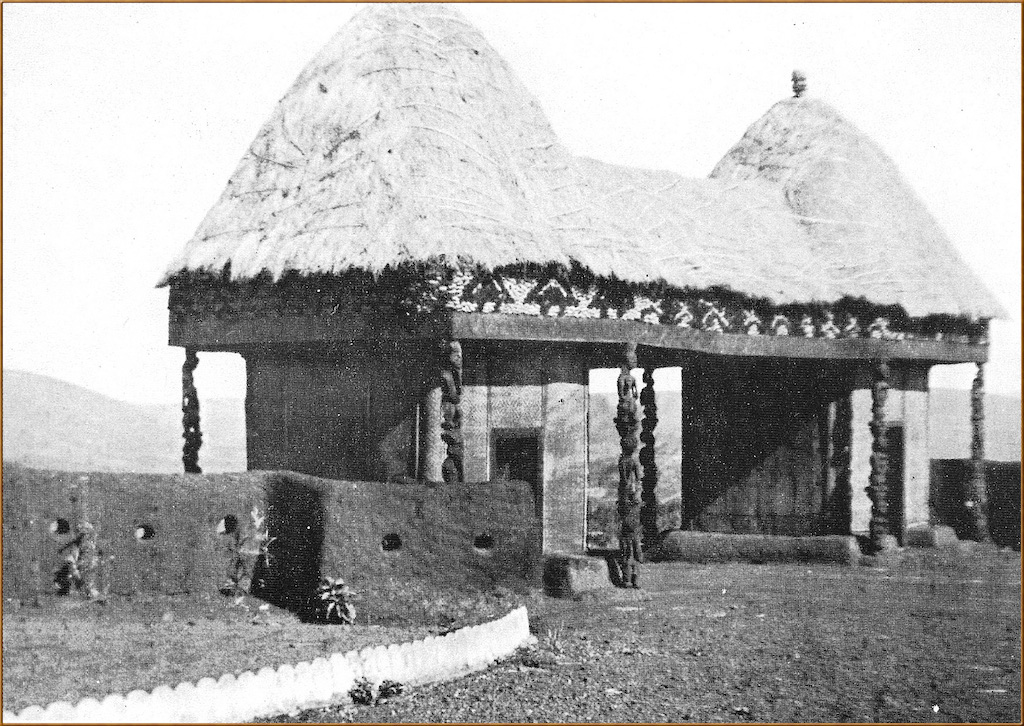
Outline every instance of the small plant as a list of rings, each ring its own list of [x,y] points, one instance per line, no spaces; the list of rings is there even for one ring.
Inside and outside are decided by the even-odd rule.
[[[253,574],[261,558],[267,568],[271,563],[270,545],[277,539],[270,536],[265,520],[265,516],[255,504],[250,513],[251,524],[243,532],[241,527],[236,527],[232,533],[233,538],[230,546],[231,556],[227,581],[221,588],[221,593],[229,596],[242,597],[248,593],[252,585]]]
[[[551,651],[561,653],[563,649],[563,625],[560,623],[553,627],[549,627],[541,640],[542,647]]]
[[[355,704],[362,705],[372,705],[374,702],[374,691],[373,684],[366,678],[359,678],[349,691],[349,696]]]
[[[243,541],[240,551],[253,556],[263,556],[266,566],[270,564],[269,546],[277,539],[269,535],[269,531],[265,522],[266,516],[260,512],[258,506],[254,505],[250,513],[250,517],[252,521],[250,533]]]
[[[53,586],[58,595],[68,595],[73,589],[91,599],[100,599],[101,593],[96,584],[101,557],[96,546],[96,535],[93,525],[83,520],[76,525],[75,537],[61,548],[64,558],[54,575]]]
[[[400,682],[388,679],[385,679],[379,686],[377,697],[377,701],[383,700],[401,695],[404,691],[404,685]]]
[[[347,585],[342,578],[331,578],[325,577],[321,581],[317,591],[319,600],[320,612],[322,619],[328,622],[339,622],[345,624],[354,624],[356,617],[356,608],[351,601],[355,594]]]
[[[388,679],[381,682],[377,687],[366,677],[358,679],[349,691],[349,696],[356,705],[372,705],[400,695],[404,692],[405,686],[400,682]]]
[[[67,554],[55,574],[53,583],[56,594],[63,596],[68,595],[74,587],[76,590],[80,585],[82,581],[81,574],[78,565],[78,552],[76,547],[72,551]]]
[[[536,669],[550,666],[557,665],[558,660],[552,653],[540,649],[535,645],[529,645],[518,648],[509,658],[507,662],[511,665],[517,665],[527,668]]]

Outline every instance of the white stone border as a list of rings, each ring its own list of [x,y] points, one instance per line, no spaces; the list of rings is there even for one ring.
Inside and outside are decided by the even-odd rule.
[[[126,695],[112,694],[100,699],[84,698],[75,705],[58,701],[45,707],[31,706],[16,713],[4,710],[3,723],[128,723],[241,722],[349,701],[349,691],[360,677],[375,683],[388,679],[414,686],[458,677],[485,668],[531,641],[526,607],[521,607],[496,620],[412,642],[371,647],[296,664],[283,664],[276,669],[267,667],[238,675],[226,674],[217,679],[203,677],[196,683],[184,682],[174,687],[160,686],[149,692],[135,689]]]

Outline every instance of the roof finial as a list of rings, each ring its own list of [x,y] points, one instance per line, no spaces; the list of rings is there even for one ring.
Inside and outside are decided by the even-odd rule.
[[[792,73],[792,84],[794,97],[799,98],[803,95],[806,90],[807,85],[806,81],[807,81],[805,74],[799,70],[794,70]]]

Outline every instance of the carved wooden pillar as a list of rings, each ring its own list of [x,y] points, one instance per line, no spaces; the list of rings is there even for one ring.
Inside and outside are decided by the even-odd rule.
[[[198,463],[198,455],[202,442],[202,434],[200,428],[200,416],[199,401],[193,378],[193,373],[198,364],[198,357],[194,349],[186,348],[186,357],[182,369],[182,391],[183,433],[184,442],[182,459],[185,473],[201,473],[201,469]]]
[[[889,375],[890,371],[887,361],[882,360],[873,365],[872,410],[872,419],[869,425],[872,435],[871,470],[867,492],[872,504],[869,531],[872,551],[880,551],[893,546],[891,534],[889,530],[887,487],[888,455],[884,409],[889,387]]]
[[[620,542],[626,542],[637,536],[640,528],[640,508],[642,500],[641,480],[642,474],[637,456],[639,442],[638,431],[639,427],[637,386],[630,371],[637,366],[636,343],[627,343],[617,382],[618,402],[615,424],[620,437],[621,450],[619,460],[619,470],[620,478],[617,496],[617,506],[620,519]]]
[[[457,341],[449,341],[447,345],[447,359],[442,370],[442,438],[448,448],[442,467],[442,476],[445,482],[462,482],[464,478],[463,460],[464,456],[461,403],[463,384],[462,345]]]
[[[658,475],[655,451],[655,429],[658,422],[657,409],[653,374],[655,369],[646,366],[643,375],[644,386],[640,393],[639,401],[643,407],[642,432],[640,436],[643,446],[639,453],[639,460],[643,469],[641,518],[643,530],[643,539],[645,550],[651,547],[657,540],[659,532],[657,491]]]
[[[971,395],[971,464],[967,495],[965,503],[971,515],[971,538],[980,541],[988,541],[989,537],[987,521],[987,491],[985,471],[984,442],[984,365],[978,362],[976,375],[972,384]]]

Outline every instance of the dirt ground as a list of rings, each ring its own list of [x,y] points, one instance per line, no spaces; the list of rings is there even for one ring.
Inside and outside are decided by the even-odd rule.
[[[656,564],[643,566],[643,591],[609,590],[574,601],[552,599],[539,594],[436,598],[426,607],[427,592],[408,593],[423,626],[395,618],[362,619],[356,628],[303,624],[290,614],[250,600],[241,608],[222,598],[149,597],[97,605],[66,598],[45,598],[38,604],[4,602],[3,698],[5,710],[78,698],[311,659],[326,653],[416,638],[496,615],[525,599],[539,644],[483,672],[459,680],[417,689],[373,707],[342,707],[282,716],[279,720],[314,722],[725,721],[796,722],[817,721],[1020,722],[1020,554],[976,545],[958,554],[931,550],[909,550],[900,561],[855,568],[833,566]]]
[[[829,566],[660,564],[645,566],[643,591],[617,590],[574,602],[538,598],[528,605],[539,645],[480,674],[420,689],[371,707],[331,709],[281,717],[286,721],[433,722],[566,722],[573,721],[624,722],[1020,722],[1021,598],[1019,553],[973,546],[965,552],[910,551],[901,562],[854,568]]]

